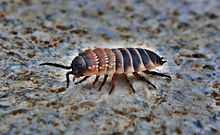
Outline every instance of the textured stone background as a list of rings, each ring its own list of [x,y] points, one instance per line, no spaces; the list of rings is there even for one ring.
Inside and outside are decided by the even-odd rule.
[[[103,134],[139,134],[143,135],[150,134],[220,134],[220,33],[220,0],[214,0],[143,0],[71,0],[0,0],[0,7],[0,123],[0,134],[67,134],[86,135]],[[172,75],[173,80],[170,82],[162,78],[147,76],[150,80],[158,86],[157,90],[151,88],[143,82],[137,81],[131,76],[132,82],[137,92],[132,94],[123,79],[118,79],[118,84],[112,95],[107,94],[110,86],[109,81],[101,92],[91,85],[93,78],[75,87],[72,83],[70,88],[66,89],[65,76],[65,70],[49,67],[39,67],[39,63],[51,61],[68,65],[74,57],[83,49],[95,47],[141,47],[150,48],[166,58],[169,62],[159,70]]]

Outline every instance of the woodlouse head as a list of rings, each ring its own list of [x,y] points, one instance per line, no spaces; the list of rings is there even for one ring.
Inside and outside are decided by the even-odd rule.
[[[61,64],[53,63],[43,63],[39,65],[45,65],[52,66],[65,69],[72,69],[72,71],[68,71],[66,74],[67,88],[69,85],[70,80],[69,77],[70,75],[74,75],[73,80],[74,82],[75,78],[82,76],[83,76],[83,74],[85,71],[87,67],[86,63],[83,57],[82,56],[78,56],[74,58],[71,64],[71,66],[66,66]]]
[[[83,74],[87,68],[86,62],[85,61],[83,57],[82,56],[78,56],[74,58],[71,64],[72,71],[73,75],[75,75],[77,77],[83,76]]]

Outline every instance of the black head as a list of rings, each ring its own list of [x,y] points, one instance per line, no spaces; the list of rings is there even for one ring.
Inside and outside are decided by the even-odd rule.
[[[75,57],[71,64],[72,69],[72,73],[77,77],[83,76],[83,74],[86,69],[86,63],[83,57],[82,56],[79,56]]]
[[[69,77],[70,75],[74,75],[73,80],[74,81],[76,76],[77,77],[83,76],[84,71],[85,73],[86,67],[87,66],[85,61],[83,57],[81,56],[77,56],[72,62],[71,66],[66,66],[61,64],[53,63],[43,63],[39,65],[45,65],[52,66],[64,69],[72,69],[72,71],[68,71],[66,74],[67,88],[69,85],[70,80]]]

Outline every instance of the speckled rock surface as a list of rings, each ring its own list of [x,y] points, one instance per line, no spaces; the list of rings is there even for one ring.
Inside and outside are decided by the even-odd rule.
[[[220,0],[187,0],[183,1],[173,0],[104,0],[62,0],[0,0],[0,113],[0,134],[43,134],[91,135],[100,134],[125,134],[130,135],[135,134],[139,135],[154,134],[220,134],[220,33]],[[66,89],[65,76],[65,70],[49,67],[40,67],[39,63],[51,61],[68,65],[71,61],[82,49],[96,47],[141,47],[150,48],[166,58],[169,62],[158,71],[169,73],[173,78],[171,82],[165,79],[151,76],[147,76],[159,89],[153,89],[143,82],[138,81],[131,76],[130,77],[137,92],[133,95],[123,79],[119,79],[115,91],[109,96],[110,80],[101,92],[96,91],[98,86],[93,87],[91,83],[94,78],[76,86],[72,82],[70,88]]]

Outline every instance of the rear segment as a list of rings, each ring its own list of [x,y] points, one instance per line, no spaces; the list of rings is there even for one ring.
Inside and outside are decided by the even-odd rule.
[[[160,56],[153,52],[149,50],[140,48],[119,48],[117,49],[113,49],[111,50],[115,53],[116,59],[116,73],[130,73],[137,72],[154,69],[155,68],[158,66],[160,66],[166,61],[162,61],[162,59]]]
[[[160,66],[162,65],[167,61],[163,60],[163,57],[161,57],[154,52],[149,50],[145,49],[145,51],[149,56],[152,62],[155,66]]]

